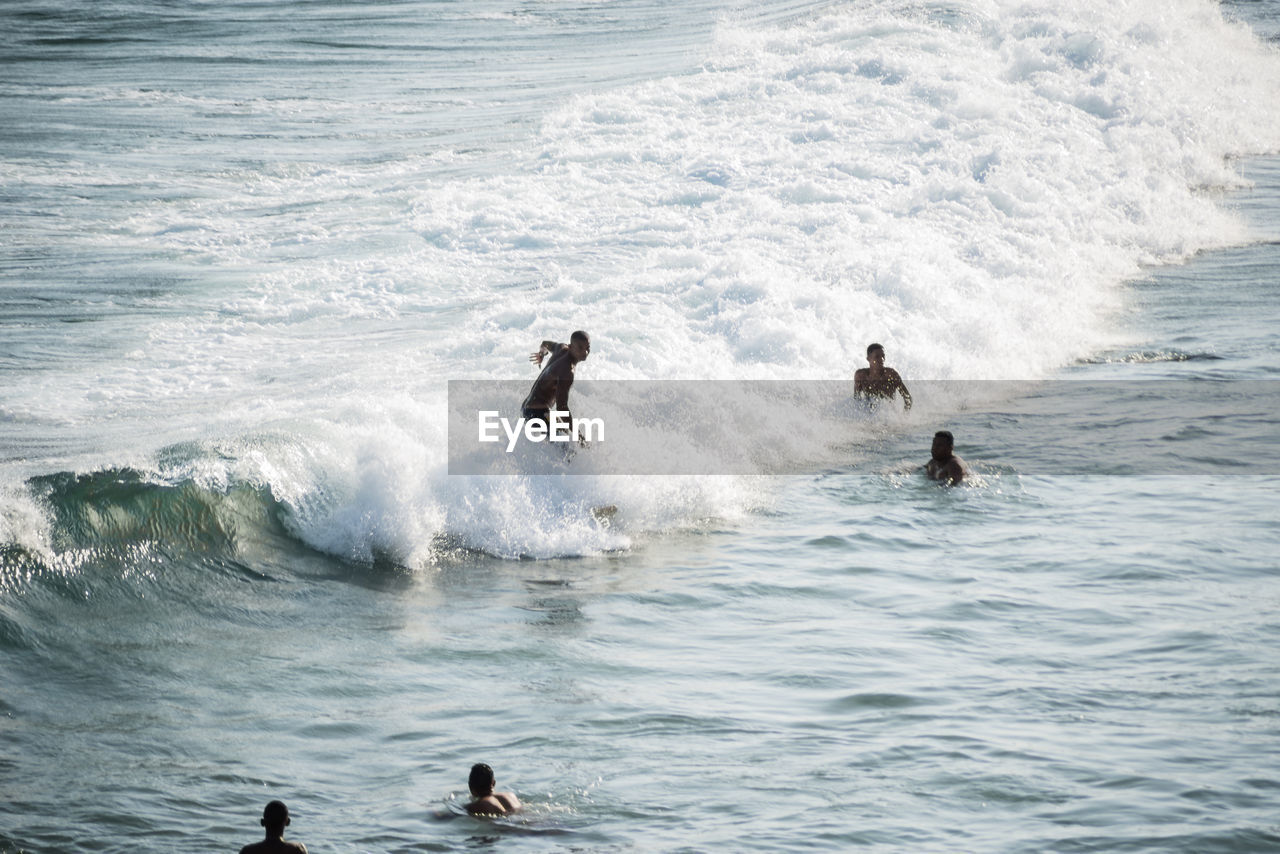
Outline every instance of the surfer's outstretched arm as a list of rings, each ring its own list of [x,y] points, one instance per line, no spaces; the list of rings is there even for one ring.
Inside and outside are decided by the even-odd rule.
[[[541,344],[538,350],[530,354],[529,359],[532,362],[540,366],[544,357],[548,354],[553,352],[562,345],[555,341],[544,340]]]

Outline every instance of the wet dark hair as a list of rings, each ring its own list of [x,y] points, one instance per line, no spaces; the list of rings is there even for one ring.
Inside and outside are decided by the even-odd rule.
[[[873,351],[878,350],[884,351],[884,347],[878,343],[871,343],[867,348],[866,354],[869,358]]]
[[[581,340],[590,343],[589,335],[585,331],[579,330],[572,332],[570,339],[571,341]]]
[[[264,809],[262,821],[263,825],[269,827],[282,827],[289,823],[289,812],[287,806],[282,802],[278,800],[273,800],[267,804]]]
[[[954,446],[954,439],[953,434],[949,431],[944,430],[935,432],[935,438],[944,438],[949,446]]]
[[[486,795],[491,792],[495,784],[495,776],[491,767],[484,763],[476,763],[471,769],[469,779],[469,789],[474,794],[478,793]]]

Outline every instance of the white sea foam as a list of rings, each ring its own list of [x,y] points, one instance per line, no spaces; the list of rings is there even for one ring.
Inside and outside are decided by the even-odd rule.
[[[442,440],[445,379],[530,377],[524,357],[541,340],[588,328],[595,346],[581,378],[847,378],[874,339],[908,378],[1034,378],[1115,342],[1124,281],[1143,267],[1246,238],[1214,192],[1239,182],[1229,156],[1280,149],[1280,59],[1207,2],[974,3],[861,2],[781,27],[722,26],[699,71],[577,94],[502,152],[423,151],[408,134],[393,155],[348,158],[360,138],[289,136],[331,102],[244,96],[253,121],[280,124],[254,151],[233,137],[199,143],[225,162],[209,168],[164,146],[157,167],[182,182],[167,196],[127,204],[128,216],[86,209],[87,231],[68,224],[63,239],[181,261],[207,280],[132,331],[131,357],[66,370],[46,400],[47,376],[19,391],[15,405],[84,425],[115,418],[145,425],[137,441],[204,437],[236,446],[208,465],[266,483],[291,510],[297,533],[318,548],[362,560],[384,554],[417,565],[443,541],[511,556],[576,553],[626,547],[636,532],[740,513],[759,500],[758,485],[744,479],[450,478]],[[104,97],[167,110],[207,109],[209,104],[107,88]],[[113,162],[112,179],[139,197],[157,180]],[[29,186],[53,188],[70,167],[54,164],[26,175]],[[598,526],[587,511],[596,502],[622,507],[612,528]],[[392,97],[375,107],[383,123],[405,103]],[[281,432],[292,439],[255,449],[253,437]]]

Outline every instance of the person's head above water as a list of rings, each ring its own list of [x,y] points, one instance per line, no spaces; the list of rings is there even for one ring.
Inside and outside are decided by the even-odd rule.
[[[883,346],[878,343],[871,343],[867,349],[867,362],[874,367],[882,367],[885,359],[885,352]]]
[[[947,431],[938,431],[934,436],[931,449],[931,454],[934,459],[944,460],[948,458],[952,455],[954,446],[954,438],[951,432]]]
[[[469,788],[473,796],[477,798],[482,798],[493,794],[495,786],[495,776],[491,767],[484,763],[476,763],[471,769],[469,779]]]
[[[265,806],[261,822],[262,826],[276,835],[282,834],[284,828],[290,824],[290,818],[287,806],[279,800],[273,800]]]
[[[569,347],[571,355],[576,362],[585,360],[590,351],[590,340],[589,336],[585,331],[577,330],[571,334]]]

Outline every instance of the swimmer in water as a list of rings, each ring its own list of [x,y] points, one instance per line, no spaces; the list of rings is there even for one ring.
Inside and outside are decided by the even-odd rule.
[[[516,796],[509,792],[495,792],[495,776],[491,766],[479,762],[471,768],[469,779],[469,786],[473,801],[466,805],[467,812],[474,816],[503,816],[522,810],[522,805]]]
[[[291,822],[287,807],[283,802],[277,800],[267,803],[260,822],[265,829],[265,840],[242,847],[240,854],[307,854],[307,850],[302,843],[284,841],[284,830]]]
[[[931,458],[925,465],[926,473],[930,479],[952,485],[961,483],[966,475],[966,471],[962,460],[953,453],[954,441],[953,435],[948,431],[938,431],[933,440],[931,450]]]
[[[912,404],[912,397],[897,371],[884,365],[885,356],[884,347],[876,342],[867,347],[867,359],[869,367],[856,370],[854,377],[854,396],[872,402],[892,399],[895,393],[901,395],[905,411],[910,411]]]

